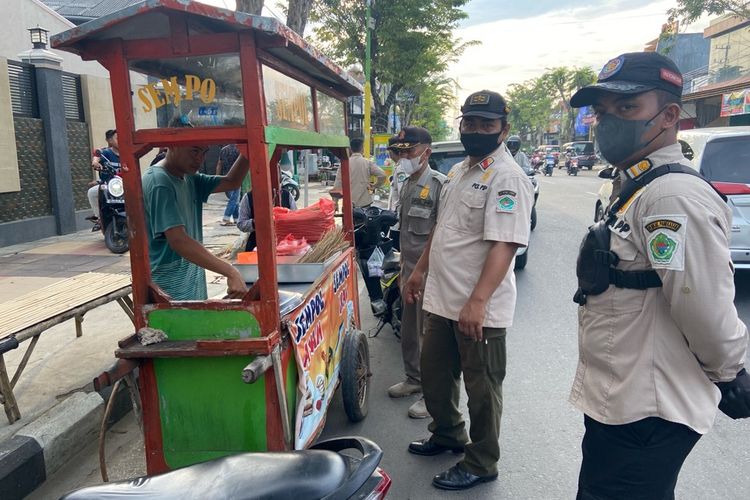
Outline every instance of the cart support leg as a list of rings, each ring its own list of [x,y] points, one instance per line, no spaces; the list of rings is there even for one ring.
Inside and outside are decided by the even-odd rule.
[[[281,412],[282,426],[285,444],[288,450],[293,448],[291,426],[289,418],[284,379],[279,344],[273,350],[271,354],[278,399]]]

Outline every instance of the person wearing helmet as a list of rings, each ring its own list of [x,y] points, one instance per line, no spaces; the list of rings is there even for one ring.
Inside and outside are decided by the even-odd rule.
[[[519,136],[513,135],[506,140],[506,144],[510,152],[514,158],[516,162],[524,171],[528,173],[532,168],[529,159],[521,149],[521,140]]]

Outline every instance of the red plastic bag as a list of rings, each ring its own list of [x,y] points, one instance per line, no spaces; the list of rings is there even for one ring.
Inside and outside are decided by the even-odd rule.
[[[320,240],[324,234],[335,226],[334,216],[335,210],[335,205],[333,201],[328,199],[322,198],[316,203],[308,207],[295,210],[291,210],[281,207],[274,207],[273,212],[276,229],[277,241],[281,241],[283,235],[287,235],[291,234],[298,238],[304,238],[307,242],[314,243]]]
[[[305,238],[296,239],[292,234],[286,234],[288,235],[277,244],[277,255],[282,256],[295,256],[305,254],[310,248],[310,247]]]

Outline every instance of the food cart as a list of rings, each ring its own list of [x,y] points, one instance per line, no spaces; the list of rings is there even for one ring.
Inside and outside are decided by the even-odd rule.
[[[360,85],[286,26],[273,19],[225,10],[186,0],[148,0],[52,37],[52,47],[78,54],[85,60],[96,60],[109,70],[124,178],[130,240],[133,296],[136,332],[147,327],[165,332],[168,340],[143,346],[135,335],[121,341],[116,352],[119,362],[110,382],[138,367],[148,474],[153,474],[237,452],[306,448],[321,432],[331,397],[340,380],[347,414],[354,420],[365,417],[369,363],[366,337],[360,330],[351,202],[343,203],[343,227],[349,245],[342,253],[315,267],[305,279],[279,280],[273,212],[274,200],[279,200],[279,158],[288,149],[327,148],[341,158],[344,199],[350,201],[346,128],[346,97],[360,94]],[[141,175],[148,167],[142,159],[152,148],[236,143],[251,165],[259,276],[242,300],[174,301],[151,280]],[[194,128],[169,127],[175,118],[190,122]]]

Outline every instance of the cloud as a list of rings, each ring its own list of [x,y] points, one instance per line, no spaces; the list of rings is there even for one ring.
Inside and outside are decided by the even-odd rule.
[[[654,0],[600,0],[593,7],[591,0],[536,0],[530,1],[508,0],[472,0],[462,8],[469,14],[469,18],[463,22],[463,27],[475,25],[484,23],[486,19],[497,20],[524,19],[533,18],[553,12],[563,12],[586,7],[588,12],[594,15],[600,15],[607,12],[617,12],[625,7],[632,8],[640,7],[650,3]]]
[[[658,36],[666,19],[666,11],[675,4],[673,0],[661,0],[648,2],[644,0],[612,0],[599,2],[595,5],[581,6],[584,2],[575,0],[555,2],[557,9],[533,17],[510,19],[496,15],[502,5],[530,5],[537,2],[518,2],[487,0],[474,0],[469,6],[469,11],[483,5],[491,9],[497,3],[497,8],[491,13],[478,15],[480,19],[497,19],[468,25],[458,30],[456,35],[464,40],[480,40],[482,45],[469,47],[459,60],[450,67],[449,76],[457,79],[461,87],[458,97],[461,101],[474,90],[487,88],[505,92],[510,84],[517,83],[539,76],[548,68],[563,66],[591,67],[597,72],[610,59],[622,53],[642,50],[646,44]],[[554,2],[542,0],[540,2],[548,7]]]

